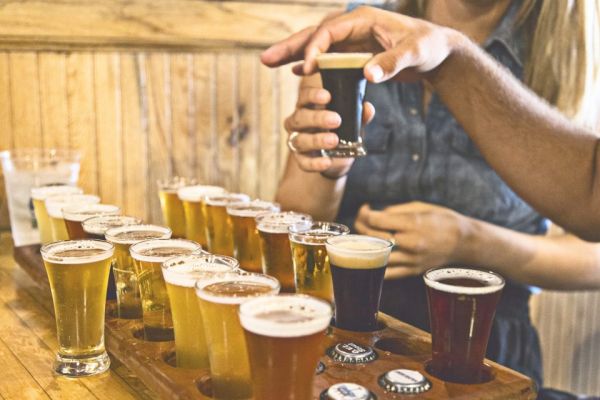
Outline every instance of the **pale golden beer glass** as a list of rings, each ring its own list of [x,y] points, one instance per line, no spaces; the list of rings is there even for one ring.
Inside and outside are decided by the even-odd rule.
[[[185,216],[182,202],[178,197],[177,192],[180,188],[191,185],[196,183],[195,179],[175,176],[165,179],[161,179],[157,181],[162,214],[164,224],[171,229],[173,238],[185,238],[186,232]]]
[[[74,204],[65,206],[62,211],[65,223],[70,240],[83,239],[88,238],[83,229],[82,222],[87,219],[95,216],[108,215],[118,215],[121,211],[119,206],[107,204]]]
[[[295,292],[295,285],[293,264],[288,233],[289,226],[306,221],[313,221],[309,215],[292,212],[281,212],[259,215],[256,219],[257,227],[260,238],[260,246],[262,258],[263,272],[278,279],[281,284],[282,292]]]
[[[162,272],[162,263],[173,257],[194,254],[199,254],[203,251],[198,243],[183,239],[152,239],[134,244],[130,248],[130,253],[134,261],[134,267],[136,271],[142,305],[142,316],[144,328],[144,339],[151,341],[169,341],[174,339],[172,318],[169,300]]]
[[[231,257],[208,254],[176,257],[168,260],[162,264],[163,276],[165,280],[170,303],[174,329],[177,366],[183,368],[209,368],[208,352],[200,309],[194,286],[197,281],[214,277],[217,273],[234,272],[240,267],[238,261]]]
[[[330,265],[325,243],[328,237],[348,234],[350,230],[346,225],[328,222],[315,221],[295,224],[289,227],[289,236],[291,248],[296,288],[297,292],[311,295],[333,303],[334,299]]]
[[[100,202],[100,198],[98,196],[85,194],[72,194],[68,195],[57,195],[46,198],[45,202],[45,206],[49,217],[53,241],[69,240],[69,236],[67,231],[66,224],[62,212],[63,208],[71,205],[82,204],[96,204]]]
[[[132,244],[151,239],[169,239],[171,236],[171,230],[166,227],[155,225],[132,225],[117,227],[113,227],[105,231],[106,240],[115,245],[115,262],[113,266],[113,271],[116,289],[118,317],[125,319],[137,319],[142,318],[142,306],[137,274],[130,253],[130,248]]]
[[[206,213],[204,200],[206,196],[212,195],[223,194],[227,192],[224,188],[216,186],[195,185],[181,188],[177,193],[179,198],[183,203],[186,225],[186,238],[198,242],[203,248],[207,248],[206,227]]]
[[[254,399],[266,400],[313,400],[313,380],[318,361],[323,352],[325,332],[332,318],[332,308],[330,304],[317,298],[301,294],[285,294],[277,296],[264,296],[250,300],[241,305],[239,312],[240,322],[245,332],[252,377]]]
[[[234,203],[245,202],[251,201],[248,195],[237,193],[227,193],[225,194],[208,196],[205,198],[206,210],[206,227],[207,249],[210,253],[233,256],[233,231],[232,224],[226,209],[227,205]]]
[[[104,337],[105,303],[109,271],[114,249],[113,245],[103,241],[87,240],[52,242],[42,247],[41,251],[51,289],[54,307],[59,348],[53,368],[59,374],[73,377],[98,374],[107,370],[111,364],[104,346]]]
[[[255,219],[259,215],[274,212],[279,212],[280,208],[279,204],[258,200],[248,202],[232,203],[227,206],[227,211],[232,225],[233,237],[233,255],[239,262],[242,269],[252,272],[262,272],[262,263],[260,251],[259,236]]]
[[[120,226],[139,225],[142,223],[142,219],[133,216],[113,215],[103,215],[99,216],[91,217],[82,222],[82,227],[87,239],[93,239],[104,240],[106,231],[112,228],[122,227]]]
[[[46,198],[57,195],[76,194],[82,194],[83,190],[79,187],[64,185],[58,185],[56,186],[44,186],[36,187],[31,189],[31,196],[33,203],[35,216],[40,234],[40,240],[43,245],[54,241],[49,217],[45,205]]]
[[[252,398],[252,388],[249,364],[245,338],[238,316],[239,305],[248,300],[258,296],[273,295],[279,292],[279,284],[276,279],[262,274],[248,273],[224,274],[214,278],[199,281],[196,285],[196,292],[199,298],[199,302],[202,315],[209,354],[213,394],[213,398],[217,400],[239,400]]]

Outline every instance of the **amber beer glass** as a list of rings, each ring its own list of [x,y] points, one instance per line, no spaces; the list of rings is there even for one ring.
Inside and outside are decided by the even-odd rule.
[[[139,225],[142,223],[142,219],[133,216],[111,215],[99,215],[101,216],[90,217],[82,222],[82,227],[87,239],[93,239],[104,240],[106,231],[112,228],[122,227],[120,226]]]
[[[324,244],[328,237],[347,234],[351,231],[345,225],[327,222],[315,221],[317,222],[306,222],[295,224],[289,227],[289,235],[294,271],[296,290],[299,293],[309,294],[333,303],[333,290],[329,258]]]
[[[192,185],[196,183],[195,179],[180,177],[176,176],[170,178],[157,180],[157,184],[159,192],[159,196],[164,223],[171,229],[173,238],[185,238],[186,232],[185,216],[182,202],[179,198],[177,192],[180,188]]]
[[[233,255],[240,263],[241,268],[247,271],[254,272],[262,272],[262,264],[259,241],[259,235],[257,230],[255,218],[259,215],[274,212],[279,212],[280,208],[278,204],[259,200],[255,200],[251,202],[232,203],[227,206],[227,211],[232,225],[233,233]]]
[[[69,237],[62,210],[66,207],[71,205],[88,204],[96,204],[100,202],[100,198],[98,196],[85,194],[72,194],[68,195],[57,195],[46,198],[45,202],[45,206],[49,217],[53,241],[69,240]]]
[[[243,202],[250,202],[249,196],[239,193],[226,193],[224,194],[207,196],[204,201],[206,213],[206,227],[207,249],[210,253],[233,256],[233,237],[232,224],[226,208],[228,204]]]
[[[366,85],[366,80],[363,73],[363,68],[372,57],[372,53],[325,53],[317,56],[317,59],[323,86],[331,95],[331,100],[326,109],[339,113],[341,120],[341,125],[333,131],[339,136],[339,145],[333,150],[323,150],[323,154],[332,157],[358,157],[366,155],[366,151],[363,146],[361,133],[362,125],[363,103]]]
[[[40,235],[40,240],[43,245],[54,241],[52,231],[50,220],[46,209],[45,202],[46,198],[51,196],[73,194],[82,194],[83,192],[82,188],[66,185],[58,185],[54,186],[44,186],[36,187],[31,189],[31,197],[33,201],[34,211]]]
[[[162,263],[171,258],[184,255],[197,254],[202,252],[201,247],[197,242],[181,239],[153,239],[136,243],[130,247],[130,254],[133,259],[139,287],[142,306],[142,314],[145,339],[151,341],[168,341],[174,339],[172,319],[170,305],[165,282],[162,272]]]
[[[137,319],[142,318],[142,307],[138,279],[133,260],[130,254],[130,248],[133,244],[150,239],[168,239],[172,236],[170,228],[154,225],[122,225],[124,226],[110,228],[105,231],[105,236],[106,240],[115,245],[115,262],[113,266],[113,272],[116,288],[118,317],[125,319]]]
[[[198,297],[205,330],[209,356],[212,381],[213,397],[218,400],[246,400],[252,398],[252,387],[246,342],[238,314],[239,306],[246,301],[258,296],[273,295],[279,293],[279,284],[276,279],[262,274],[248,273],[231,274],[231,273],[200,281],[196,285],[196,292]]]
[[[204,200],[206,196],[222,194],[227,192],[224,188],[216,186],[195,185],[181,188],[177,192],[178,197],[182,201],[184,210],[186,225],[186,238],[197,242],[206,249],[208,244],[206,236],[206,208]]]
[[[283,292],[295,292],[294,272],[288,232],[288,228],[292,225],[306,221],[313,221],[309,215],[292,212],[281,212],[260,215],[256,217],[257,228],[259,233],[263,269],[263,273],[273,276],[279,280]]]
[[[88,238],[83,229],[82,222],[87,219],[95,216],[108,215],[118,215],[121,211],[119,206],[107,204],[76,204],[65,206],[62,211],[69,238],[70,240],[83,239]]]
[[[461,268],[440,268],[427,271],[424,276],[428,297],[432,342],[432,359],[428,366],[429,372],[443,380],[461,383],[480,383],[483,377],[484,358],[495,312],[504,284],[504,278],[492,272]]]
[[[389,256],[393,245],[390,241],[363,235],[332,236],[325,241],[331,267],[335,304],[335,324],[337,328],[354,331],[373,331],[377,329],[377,318],[384,276]]]
[[[104,241],[78,240],[51,243],[42,247],[41,251],[51,289],[54,307],[59,348],[53,368],[58,374],[76,377],[96,374],[106,371],[110,365],[110,360],[104,348],[104,326],[105,302],[110,264],[113,256],[113,245]]]
[[[239,268],[239,263],[231,257],[208,254],[175,257],[164,262],[162,266],[163,275],[166,282],[167,291],[170,303],[174,329],[177,366],[183,368],[209,368],[208,352],[200,309],[194,286],[197,281],[210,278],[220,273],[234,272]]]
[[[245,332],[252,375],[254,398],[264,400],[313,400],[313,380],[318,361],[321,355],[326,330],[332,317],[332,309],[329,303],[310,296],[299,294],[260,297],[241,304],[239,314],[241,324]]]

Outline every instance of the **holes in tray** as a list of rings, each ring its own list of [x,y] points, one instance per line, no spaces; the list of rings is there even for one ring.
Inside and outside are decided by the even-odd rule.
[[[206,375],[206,376],[201,377],[196,380],[196,385],[199,391],[205,396],[212,398],[212,383],[210,375]]]
[[[387,338],[382,338],[375,342],[374,347],[379,350],[399,355],[410,356],[422,355],[423,353],[411,348],[409,339]]]

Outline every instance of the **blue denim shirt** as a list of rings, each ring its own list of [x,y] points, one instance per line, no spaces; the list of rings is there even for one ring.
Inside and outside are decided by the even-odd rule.
[[[338,216],[339,221],[352,227],[358,210],[365,203],[377,208],[413,201],[420,201],[444,206],[467,216],[525,233],[542,234],[546,231],[547,221],[508,187],[483,158],[478,149],[435,93],[424,116],[422,110],[423,87],[421,83],[406,83],[389,82],[382,84],[370,84],[367,88],[366,99],[375,105],[376,115],[372,123],[365,128],[365,143],[368,155],[355,161],[350,171]],[[484,44],[485,50],[518,77],[522,78],[524,53],[527,45],[527,36],[512,28],[521,2],[514,1],[493,33]]]

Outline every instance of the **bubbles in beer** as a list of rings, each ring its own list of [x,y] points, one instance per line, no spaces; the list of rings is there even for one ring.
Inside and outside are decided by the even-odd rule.
[[[140,261],[153,263],[166,261],[168,259],[176,256],[192,254],[201,252],[201,246],[195,242],[182,239],[153,239],[150,240],[139,242],[131,246],[130,251],[133,258]]]
[[[219,277],[198,282],[196,287],[198,296],[203,299],[214,303],[231,304],[240,304],[251,297],[263,295],[271,293],[276,294],[279,289],[279,282],[274,278],[266,275],[250,273],[236,274],[225,274]]]
[[[171,230],[168,228],[156,225],[128,225],[109,229],[105,232],[107,240],[115,243],[126,244],[133,244],[142,241],[152,239],[168,239],[171,235]]]
[[[57,242],[43,246],[41,252],[44,260],[58,264],[86,264],[104,260],[113,255],[114,248],[112,244],[103,241],[91,240],[75,240],[71,241]]]
[[[441,268],[428,271],[424,277],[426,284],[432,288],[442,291],[452,293],[470,295],[479,295],[492,293],[501,290],[504,286],[504,280],[500,275],[490,272],[479,270],[463,268]]]
[[[193,287],[198,279],[210,277],[214,274],[232,272],[239,268],[239,264],[236,259],[231,257],[208,254],[203,255],[189,255],[177,257],[168,261],[163,264],[163,275],[166,282],[174,285],[186,287]]]
[[[393,244],[390,241],[369,236],[361,235],[346,235],[332,237],[327,240],[326,245],[331,264],[343,268],[353,268],[357,269],[374,268],[383,268],[386,264]]]
[[[293,212],[279,212],[277,213],[270,213],[261,215],[256,217],[257,227],[259,231],[270,233],[288,233],[288,227],[295,224],[305,221],[309,222],[313,220],[309,215]]]

